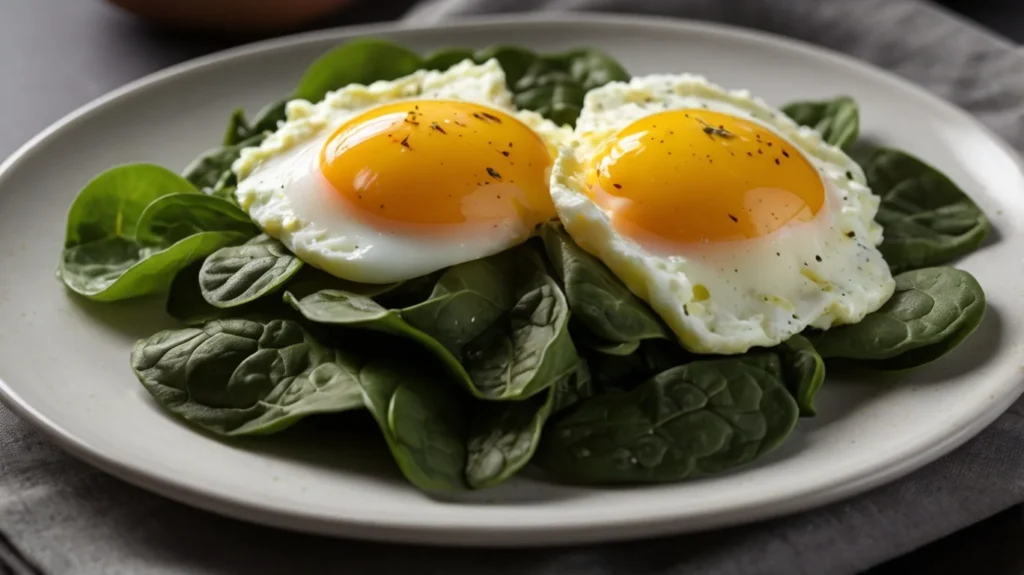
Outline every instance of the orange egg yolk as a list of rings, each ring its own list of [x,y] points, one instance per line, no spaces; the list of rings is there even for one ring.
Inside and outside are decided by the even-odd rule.
[[[615,228],[629,236],[645,235],[680,244],[742,240],[764,236],[790,223],[811,220],[824,204],[825,192],[822,180],[814,166],[795,148],[761,125],[738,117],[706,110],[681,109],[663,112],[642,118],[620,131],[587,165],[586,182],[590,197],[610,214]]]
[[[554,217],[555,213],[549,192],[548,175],[553,158],[552,151],[538,134],[516,118],[502,111],[467,102],[418,100],[394,103],[371,109],[350,120],[333,133],[321,150],[320,167],[324,176],[358,214],[366,215],[385,225],[445,226],[470,223],[490,224],[515,218],[530,228]]]

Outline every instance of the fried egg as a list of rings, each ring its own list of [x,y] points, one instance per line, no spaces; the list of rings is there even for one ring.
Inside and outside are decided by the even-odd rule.
[[[558,126],[532,112],[515,110],[502,67],[494,59],[479,65],[467,60],[445,71],[420,71],[396,80],[349,86],[330,93],[319,104],[297,99],[286,104],[287,119],[257,147],[243,149],[233,168],[238,178],[235,198],[262,231],[282,242],[302,260],[342,279],[368,283],[387,283],[421,276],[436,270],[503,251],[528,239],[538,224],[556,217],[549,191],[549,175],[558,147],[571,141],[572,129]]]
[[[695,75],[654,75],[606,85],[588,93],[576,129],[576,146],[562,149],[552,171],[550,192],[565,229],[582,248],[600,258],[635,294],[647,301],[676,334],[684,347],[696,353],[740,354],[755,346],[774,346],[809,327],[825,329],[837,324],[854,323],[881,306],[893,293],[894,281],[878,247],[883,229],[873,220],[880,200],[867,187],[862,169],[841,150],[824,142],[816,131],[800,126],[747,91],[728,91]]]

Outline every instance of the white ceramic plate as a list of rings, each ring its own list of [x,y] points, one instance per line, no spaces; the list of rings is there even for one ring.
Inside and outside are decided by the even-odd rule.
[[[1019,246],[1024,242],[1024,176],[1012,150],[963,112],[892,76],[819,48],[721,26],[615,17],[546,15],[542,18],[499,18],[429,29],[377,26],[310,34],[240,48],[178,66],[122,88],[59,121],[0,166],[0,391],[5,403],[73,454],[109,472],[174,499],[244,519],[301,530],[354,537],[456,545],[527,545],[618,539],[721,526],[806,509],[858,493],[920,467],[961,444],[998,416],[1021,393],[1024,329]],[[613,489],[568,488],[526,478],[456,501],[431,500],[402,481],[380,441],[333,430],[329,440],[307,432],[232,445],[198,434],[163,413],[134,379],[127,362],[132,342],[170,324],[159,302],[145,301],[103,306],[71,297],[53,276],[62,241],[65,212],[77,192],[93,175],[119,162],[150,161],[178,168],[219,140],[231,109],[242,105],[251,111],[289,92],[309,61],[338,42],[360,35],[383,36],[422,51],[452,45],[479,46],[511,42],[545,52],[590,45],[605,49],[635,74],[697,71],[726,86],[749,88],[772,103],[849,94],[862,105],[863,133],[911,151],[943,169],[981,204],[997,228],[996,240],[961,263],[986,289],[991,307],[981,329],[953,355],[895,385],[830,378],[820,396],[820,417],[801,421],[795,436],[765,461],[724,476],[672,485]]]

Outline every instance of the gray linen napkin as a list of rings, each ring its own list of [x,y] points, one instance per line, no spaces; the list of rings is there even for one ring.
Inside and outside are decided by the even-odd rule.
[[[697,535],[620,544],[528,551],[447,550],[324,539],[245,524],[179,505],[116,480],[68,457],[0,406],[0,574],[6,562],[13,573],[91,574],[344,572],[351,574],[401,572],[455,575],[480,573],[573,575],[582,574],[677,575],[693,573],[754,574],[853,573],[905,553],[1024,500],[1024,400],[964,447],[909,477],[850,500],[810,512],[748,526]],[[463,14],[533,9],[585,9],[631,11],[731,22],[808,40],[857,56],[912,80],[973,113],[1019,150],[1024,150],[1024,59],[1013,46],[930,5],[911,0],[729,0],[435,0],[413,10],[410,21],[433,22]]]

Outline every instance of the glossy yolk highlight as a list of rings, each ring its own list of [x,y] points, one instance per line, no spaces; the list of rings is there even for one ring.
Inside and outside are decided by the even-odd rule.
[[[320,165],[323,174],[338,193],[354,207],[356,214],[370,215],[378,225],[446,225],[470,223],[489,224],[516,218],[529,228],[554,217],[555,213],[549,192],[548,176],[553,157],[552,152],[538,134],[517,119],[501,111],[467,102],[422,100],[400,102],[374,108],[348,121],[331,136],[321,150]]]
[[[769,234],[791,222],[809,221],[822,207],[825,200],[824,184],[813,165],[797,150],[763,126],[738,117],[706,110],[681,109],[663,112],[640,119],[624,129],[592,159],[587,168],[586,181],[589,195],[612,216],[613,226],[628,235],[653,235],[672,243],[690,243],[744,240]]]

